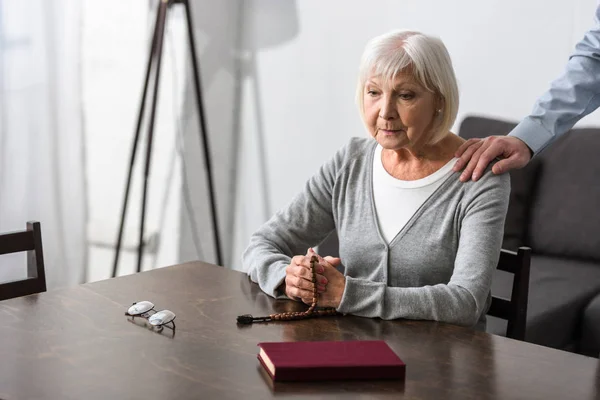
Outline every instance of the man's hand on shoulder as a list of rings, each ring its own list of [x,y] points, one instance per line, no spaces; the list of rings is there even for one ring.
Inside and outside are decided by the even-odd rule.
[[[509,171],[513,169],[518,169],[524,167],[531,159],[532,153],[529,147],[521,140],[515,137],[509,136],[491,136],[483,139],[470,139],[461,145],[454,155],[459,159],[455,164],[453,168],[455,172],[464,169],[460,177],[460,181],[465,182],[471,179],[476,182],[483,174],[489,163],[496,158],[502,159],[492,167],[493,174],[501,174]]]

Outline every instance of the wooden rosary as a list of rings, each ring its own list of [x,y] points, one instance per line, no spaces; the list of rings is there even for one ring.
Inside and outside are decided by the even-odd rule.
[[[325,308],[320,310],[316,310],[318,300],[318,296],[316,280],[316,269],[315,265],[319,262],[317,256],[312,256],[310,260],[313,286],[313,298],[310,306],[305,312],[289,312],[273,314],[262,317],[254,317],[249,314],[242,315],[237,317],[237,323],[242,324],[251,324],[255,322],[285,321],[307,319],[317,317],[338,315],[338,313],[335,308]]]

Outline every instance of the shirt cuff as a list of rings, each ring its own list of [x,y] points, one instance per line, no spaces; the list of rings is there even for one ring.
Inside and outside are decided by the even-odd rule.
[[[513,136],[523,141],[533,152],[535,156],[542,150],[554,139],[554,135],[547,130],[537,121],[528,116],[520,122],[509,134],[508,136]]]

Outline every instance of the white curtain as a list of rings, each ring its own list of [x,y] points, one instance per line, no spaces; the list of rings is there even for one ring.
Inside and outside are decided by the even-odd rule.
[[[23,230],[27,220],[38,220],[41,224],[48,289],[81,283],[85,280],[86,260],[86,203],[84,150],[81,95],[80,48],[81,39],[80,26],[81,7],[80,0],[0,0],[0,232]],[[25,257],[0,256],[0,282],[26,276]]]

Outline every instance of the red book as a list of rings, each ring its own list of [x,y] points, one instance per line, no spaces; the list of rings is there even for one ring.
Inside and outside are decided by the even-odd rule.
[[[340,380],[357,379],[404,379],[405,375],[406,365],[384,341],[323,341],[319,342],[275,342],[259,343],[260,351],[257,358],[274,381]]]

